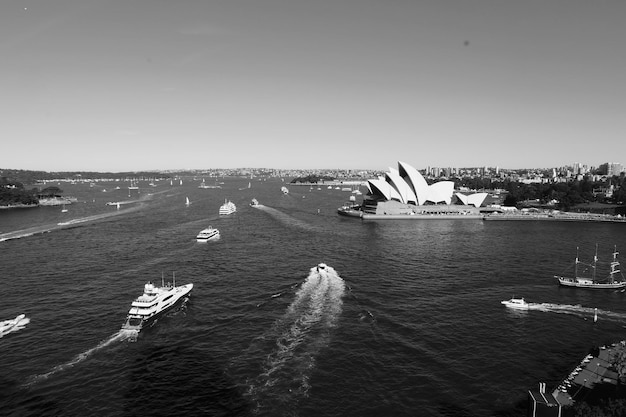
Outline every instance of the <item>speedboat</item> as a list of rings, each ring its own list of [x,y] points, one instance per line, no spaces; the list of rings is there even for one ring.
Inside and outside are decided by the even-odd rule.
[[[220,215],[228,215],[233,213],[236,212],[236,208],[235,204],[228,200],[225,200],[225,203],[220,207],[219,212]]]
[[[505,305],[506,307],[515,309],[528,310],[529,308],[529,304],[523,299],[525,298],[512,298],[509,300],[501,301],[501,304]]]
[[[209,240],[216,239],[220,237],[220,233],[218,229],[213,228],[210,226],[200,231],[196,237],[197,242],[205,242]]]
[[[0,322],[0,335],[11,331],[17,327],[22,326],[28,323],[30,320],[26,319],[24,314],[20,314],[14,319],[7,320]]]
[[[255,198],[254,197],[251,201],[250,206],[255,207],[259,205],[259,203],[257,199]]]
[[[180,286],[176,286],[175,282],[164,284],[160,287],[155,286],[152,282],[147,282],[144,287],[144,293],[133,301],[125,322],[122,326],[122,330],[134,330],[139,331],[157,316],[176,305],[178,301],[188,294],[189,294],[193,287],[192,283],[187,284]]]
[[[317,272],[323,272],[327,271],[327,265],[324,263],[319,263],[316,268]]]

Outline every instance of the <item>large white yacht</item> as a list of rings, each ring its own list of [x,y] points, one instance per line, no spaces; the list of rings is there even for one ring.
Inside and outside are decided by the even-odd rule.
[[[132,302],[128,315],[125,322],[122,326],[122,330],[140,330],[157,316],[172,307],[192,290],[193,284],[191,283],[176,287],[175,283],[168,283],[158,287],[151,282],[145,284],[143,294]]]
[[[197,242],[205,242],[209,240],[216,239],[220,237],[220,233],[218,229],[213,228],[212,226],[208,226],[208,227],[200,231],[196,237]]]
[[[229,200],[225,200],[225,203],[220,207],[219,212],[220,215],[228,215],[233,213],[236,212],[236,207],[234,203],[233,203]]]

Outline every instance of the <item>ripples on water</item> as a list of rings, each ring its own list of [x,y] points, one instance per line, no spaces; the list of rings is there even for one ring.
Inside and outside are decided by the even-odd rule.
[[[553,388],[593,346],[624,339],[624,293],[560,289],[551,275],[559,273],[572,261],[577,246],[591,255],[597,242],[608,256],[613,246],[626,247],[623,225],[572,223],[455,221],[363,222],[336,216],[336,210],[347,198],[347,192],[291,187],[289,196],[280,193],[281,182],[260,181],[247,190],[248,179],[226,179],[222,189],[201,190],[190,180],[183,186],[157,185],[129,198],[126,190],[101,192],[64,184],[65,194],[78,196],[81,202],[70,206],[67,214],[54,207],[0,212],[0,259],[4,270],[0,309],[0,322],[24,313],[31,320],[23,329],[0,338],[0,399],[9,415],[134,415],[439,416],[525,415],[526,392],[541,380]],[[142,332],[134,343],[119,330],[130,304],[148,280],[169,279],[174,271],[178,283],[195,283],[190,299]],[[197,245],[194,234],[208,225],[221,229],[221,240]],[[526,297],[531,311],[508,311],[499,302],[514,296]],[[238,205],[237,214],[222,218],[216,213],[226,197]],[[313,268],[322,261],[331,267],[322,277]],[[134,201],[117,209],[106,201]],[[253,196],[264,206],[248,207]],[[193,203],[185,208],[185,196]],[[597,307],[598,323],[592,320]]]

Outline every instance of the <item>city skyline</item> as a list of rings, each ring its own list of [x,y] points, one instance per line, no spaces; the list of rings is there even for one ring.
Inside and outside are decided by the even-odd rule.
[[[191,2],[34,0],[0,4],[0,51],[4,58],[0,134],[3,144],[0,167],[26,170],[124,172],[155,170],[254,167],[274,167],[282,169],[385,169],[401,158],[415,166],[466,167],[497,166],[504,169],[547,168],[573,165],[576,161],[596,167],[613,159],[621,164],[626,154],[623,75],[626,65],[625,27],[626,3],[616,0],[591,3],[582,0],[421,2],[357,0],[303,2],[282,0]]]

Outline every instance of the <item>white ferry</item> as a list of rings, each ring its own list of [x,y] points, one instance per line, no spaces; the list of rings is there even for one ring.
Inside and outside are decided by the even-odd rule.
[[[225,200],[225,203],[220,207],[219,212],[220,215],[229,215],[235,212],[236,212],[236,208],[235,204],[228,200]]]
[[[192,283],[176,287],[175,283],[168,283],[158,287],[151,282],[146,283],[144,287],[144,293],[132,302],[128,315],[125,322],[122,326],[122,330],[134,330],[139,331],[148,323],[152,321],[155,317],[174,306],[174,305],[191,291],[193,287]]]
[[[200,231],[196,237],[197,242],[205,242],[209,240],[216,239],[220,237],[220,233],[218,229],[213,228],[210,226]]]

